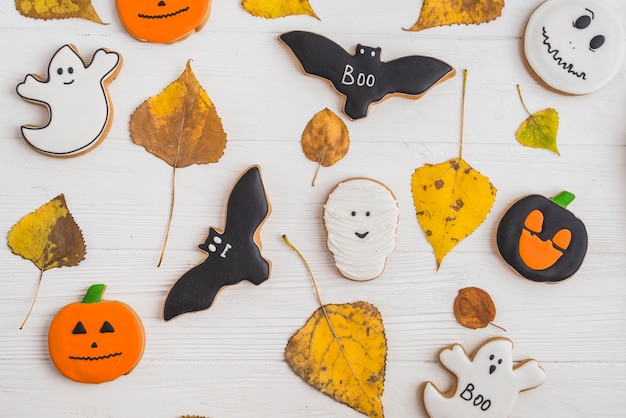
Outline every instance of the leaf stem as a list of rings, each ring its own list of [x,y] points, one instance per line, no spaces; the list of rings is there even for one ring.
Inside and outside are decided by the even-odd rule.
[[[168,222],[165,236],[157,267],[161,266],[164,256],[167,244],[172,222],[174,210],[175,194],[176,167],[178,159],[178,155],[179,149],[177,153],[176,161],[173,167],[172,178],[171,198],[171,202]]]
[[[532,114],[527,107],[523,99],[520,86],[518,83],[516,86],[521,103],[528,115],[532,117]]]
[[[286,235],[282,235],[283,241],[297,254],[304,264],[306,268],[314,287],[314,289],[318,302],[322,308],[328,320],[328,316],[324,307],[315,279],[311,270],[306,260],[302,254],[290,241]],[[329,323],[330,325],[330,320]],[[332,330],[332,325],[331,328]]]
[[[465,99],[467,86],[468,72],[465,68],[463,75],[462,99],[461,120],[461,131],[460,135],[459,156],[459,160],[463,159],[462,158],[463,146],[464,139],[465,117]]]
[[[508,331],[504,328],[494,323],[490,322],[489,323],[489,324],[505,332],[506,332]]]
[[[19,328],[21,331],[25,325],[34,307],[35,302],[37,298],[38,294],[41,284],[43,276],[44,268],[42,263],[42,267],[40,270],[39,278],[36,289],[31,305],[25,318],[21,324]]]

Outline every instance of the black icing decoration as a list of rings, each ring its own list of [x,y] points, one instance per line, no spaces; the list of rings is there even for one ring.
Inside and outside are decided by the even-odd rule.
[[[261,226],[269,215],[270,207],[262,181],[259,166],[252,166],[239,179],[231,191],[228,201],[225,227],[222,233],[211,227],[204,243],[198,247],[208,254],[207,258],[200,264],[187,271],[174,285],[170,291],[166,300],[164,310],[164,319],[167,321],[181,314],[208,309],[212,304],[218,292],[225,286],[236,284],[245,279],[257,286],[269,278],[270,262],[261,256],[261,251],[255,240]]]
[[[563,193],[550,199],[540,195],[531,195],[521,198],[511,206],[501,219],[496,234],[496,241],[497,247],[504,260],[523,277],[536,282],[558,282],[566,279],[574,274],[581,266],[587,251],[588,243],[588,236],[584,223],[565,207],[573,199],[573,195],[567,192]],[[558,231],[565,229],[571,231],[571,240],[567,248],[562,251],[562,256],[550,267],[540,270],[536,270],[527,266],[520,256],[520,238],[522,230],[525,229],[525,221],[530,213],[539,209],[543,215],[543,224],[540,232],[531,232],[539,239],[543,241],[552,240]],[[568,196],[566,203],[562,203],[561,196]],[[557,250],[559,246],[553,245]]]
[[[441,81],[454,76],[455,70],[447,64],[435,58],[423,56],[407,56],[387,62],[380,61],[381,49],[358,45],[354,55],[350,54],[332,40],[313,33],[302,31],[293,31],[279,35],[279,39],[291,49],[306,73],[326,79],[332,83],[336,90],[345,96],[344,113],[354,120],[365,117],[371,104],[383,100],[387,95],[396,94],[418,98]]]

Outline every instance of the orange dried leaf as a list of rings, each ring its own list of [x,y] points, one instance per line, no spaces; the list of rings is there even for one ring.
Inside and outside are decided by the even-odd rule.
[[[130,124],[131,138],[134,143],[141,146],[173,167],[172,200],[170,211],[170,218],[159,264],[161,264],[166,245],[174,207],[175,170],[195,164],[205,164],[218,162],[223,155],[227,139],[215,107],[193,72],[188,61],[185,69],[179,78],[157,95],[150,98],[137,108],[131,117]]]
[[[261,17],[271,19],[297,15],[307,15],[319,19],[310,5],[308,0],[242,0],[242,7],[250,14],[257,17]]]
[[[371,418],[384,417],[382,399],[384,384],[387,344],[381,315],[374,305],[365,302],[337,305],[326,305],[316,310],[303,327],[290,338],[285,350],[285,359],[294,372],[308,384],[317,390]]]
[[[485,291],[476,287],[468,287],[459,290],[458,294],[454,302],[454,312],[457,322],[463,326],[471,329],[484,328],[488,326],[495,318],[496,312],[496,308],[490,295]]]
[[[302,134],[301,143],[303,151],[306,157],[311,160],[319,163],[318,170],[320,165],[326,167],[331,166],[343,158],[348,152],[350,143],[349,132],[344,122],[332,111],[326,108],[315,115],[307,124]],[[315,177],[312,181],[314,185]]]
[[[39,282],[32,304],[34,304],[44,271],[57,267],[78,265],[85,257],[86,251],[82,233],[72,216],[66,204],[64,196],[61,194],[32,212],[23,217],[20,221],[13,226],[8,235],[8,245],[14,254],[19,255],[32,262],[40,271]],[[29,317],[27,316],[21,328]]]
[[[45,1],[39,0],[15,0],[15,6],[19,13],[24,16],[30,18],[48,20],[52,19],[83,18],[97,23],[104,24],[96,12],[90,0],[49,0]]]
[[[408,30],[413,31],[418,31],[439,26],[446,26],[456,24],[477,24],[489,22],[497,18],[501,15],[504,4],[504,0],[424,0],[418,21]]]

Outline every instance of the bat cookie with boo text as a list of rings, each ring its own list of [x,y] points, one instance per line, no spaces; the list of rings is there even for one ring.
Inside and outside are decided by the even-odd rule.
[[[455,75],[456,71],[449,65],[435,58],[415,55],[402,57],[388,62],[381,61],[381,48],[373,48],[358,44],[354,55],[350,54],[333,41],[323,36],[303,31],[292,31],[279,36],[280,40],[290,48],[300,63],[305,72],[328,80],[338,92],[345,96],[344,113],[354,120],[365,117],[371,104],[382,100],[389,95],[400,95],[416,99],[421,97],[437,84]]]
[[[257,286],[269,278],[271,263],[261,255],[260,234],[261,227],[269,215],[271,210],[261,177],[260,167],[255,165],[247,169],[239,178],[232,190],[228,200],[225,226],[222,233],[211,227],[204,243],[198,247],[209,255],[201,264],[192,268],[179,278],[170,291],[166,300],[164,310],[164,319],[167,321],[181,314],[208,309],[221,289],[226,286],[246,280]]]

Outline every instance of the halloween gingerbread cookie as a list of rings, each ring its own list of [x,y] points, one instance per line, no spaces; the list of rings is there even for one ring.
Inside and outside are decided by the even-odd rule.
[[[313,33],[301,31],[295,31],[281,34],[279,38],[292,51],[306,73],[323,78],[330,82],[338,92],[345,96],[344,113],[353,119],[366,117],[370,105],[392,95],[398,95],[416,99],[421,97],[437,84],[455,75],[454,68],[435,58],[423,56],[407,56],[387,62],[381,61],[381,49],[357,45],[355,54],[350,54],[332,40]]]
[[[106,285],[96,284],[90,287],[82,301],[67,305],[58,312],[51,323],[48,334],[48,346],[51,359],[58,370],[66,377],[79,383],[101,383],[113,380],[132,371],[139,362],[143,354],[145,341],[145,336],[142,322],[135,312],[127,304],[117,301],[101,301]]]
[[[212,0],[116,0],[117,11],[121,22],[125,28],[131,35],[140,40],[157,43],[169,43],[181,40],[185,38],[195,31],[200,31],[208,18]]]
[[[46,106],[49,112],[49,122],[41,127],[26,125],[21,128],[22,135],[30,146],[47,155],[65,157],[80,155],[94,148],[106,137],[113,117],[113,109],[107,88],[109,83],[114,79],[121,67],[122,59],[120,54],[106,49],[98,49],[87,66],[72,45],[65,45],[56,52],[50,61],[47,79],[31,74],[27,75],[24,81],[17,86],[17,94],[29,101]]]
[[[575,196],[568,192],[564,192],[550,199],[539,195],[525,196],[513,204],[503,216],[497,228],[496,239],[497,248],[506,262],[525,278],[538,282],[559,282],[573,275],[580,267],[586,254],[588,243],[587,231],[583,222],[566,208],[573,201]]]
[[[625,43],[625,35],[619,20],[600,0],[547,0],[534,11],[527,24],[524,36],[524,51],[527,62],[534,73],[548,86],[560,92],[577,95],[590,93],[599,89],[613,79],[619,70],[624,57]]]
[[[424,407],[430,418],[448,418],[453,417],[474,418],[504,418],[509,416],[514,408],[519,392],[535,388],[545,381],[545,372],[535,360],[530,359],[514,364],[512,356],[513,343],[507,338],[497,337],[486,340],[470,358],[461,345],[456,344],[443,348],[439,354],[439,362],[456,377],[456,382],[448,392],[442,392],[431,382],[427,382],[423,385],[421,393]]]
[[[204,261],[187,272],[174,284],[167,297],[164,309],[164,319],[167,321],[181,314],[208,309],[212,304],[219,291],[224,287],[246,280],[258,286],[269,278],[271,265],[261,254],[260,230],[271,210],[262,180],[260,166],[252,166],[243,173],[234,186],[229,196],[226,215],[226,222],[223,232],[210,227],[208,236],[199,248],[208,254]]]
[[[328,196],[323,209],[323,217],[327,235],[327,245],[334,257],[335,264],[341,275],[351,280],[364,281],[375,279],[381,275],[385,267],[387,259],[395,248],[399,213],[398,203],[392,191],[380,182],[366,178],[351,178],[338,183]]]

